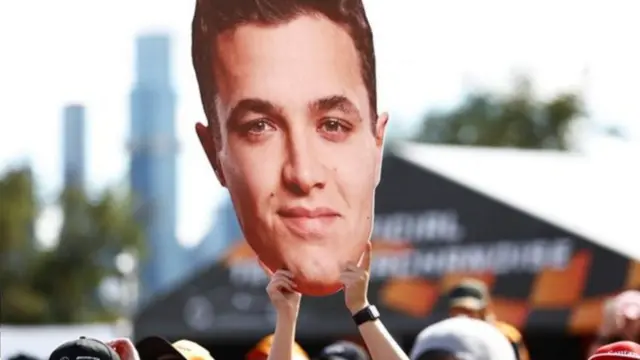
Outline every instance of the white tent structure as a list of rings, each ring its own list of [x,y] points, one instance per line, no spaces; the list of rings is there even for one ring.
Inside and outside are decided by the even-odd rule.
[[[620,152],[613,156],[599,156],[551,151],[534,151],[507,149],[433,145],[401,143],[393,150],[395,154],[416,165],[434,172],[457,183],[587,239],[599,245],[633,259],[640,260],[640,162],[636,156],[623,156]]]

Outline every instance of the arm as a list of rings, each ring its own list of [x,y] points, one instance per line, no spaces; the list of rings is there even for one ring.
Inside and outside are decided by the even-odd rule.
[[[370,353],[372,360],[381,360],[385,359],[394,360],[409,360],[409,358],[391,335],[381,321],[377,320],[365,323],[359,326],[358,329]]]
[[[295,291],[296,287],[292,280],[292,274],[284,270],[278,270],[273,275],[267,288],[267,292],[276,310],[277,315],[275,332],[267,360],[292,360],[294,349],[296,325],[300,302],[301,298],[301,294]]]
[[[288,314],[278,314],[277,317],[273,341],[269,355],[267,360],[288,360],[292,359],[293,349],[293,345],[295,341],[295,333],[297,316],[292,316]]]
[[[341,279],[344,285],[345,299],[346,304],[352,315],[369,306],[367,297],[371,256],[371,244],[369,244],[366,250],[360,265],[352,264],[347,265],[346,269],[341,273]],[[376,320],[367,322],[360,325],[358,329],[370,353],[372,360],[410,360],[404,352],[387,330],[380,320]]]

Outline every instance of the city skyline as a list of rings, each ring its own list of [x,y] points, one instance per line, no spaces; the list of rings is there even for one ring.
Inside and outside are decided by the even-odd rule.
[[[86,122],[84,105],[79,104],[69,104],[64,107],[63,112],[63,137],[63,166],[64,186],[84,189],[86,178],[86,135],[85,126]]]
[[[176,122],[175,109],[176,97],[172,75],[174,70],[171,58],[171,41],[168,34],[157,34],[137,37],[136,41],[135,64],[135,82],[131,90],[130,101],[130,131],[128,145],[130,158],[129,163],[129,185],[133,195],[136,217],[144,230],[147,250],[154,255],[142,260],[140,285],[143,299],[147,298],[168,287],[181,277],[184,272],[184,258],[176,238],[177,208],[176,160],[179,146],[176,137]]]
[[[30,161],[45,200],[51,200],[62,186],[61,155],[51,156],[61,148],[62,130],[59,110],[69,102],[83,103],[87,110],[87,186],[90,191],[125,182],[129,158],[125,145],[128,137],[128,94],[134,78],[134,39],[141,34],[163,32],[171,33],[176,45],[172,55],[176,72],[178,138],[182,146],[178,162],[178,237],[183,244],[195,245],[206,233],[212,224],[212,212],[224,192],[217,183],[193,132],[193,125],[204,118],[190,61],[190,24],[194,4],[175,1],[160,3],[144,0],[133,3],[118,2],[91,4],[77,0],[62,0],[55,3],[40,3],[40,11],[35,13],[19,2],[0,4],[0,49],[8,55],[0,68],[0,94],[11,99],[0,106],[0,169],[17,162]],[[561,2],[488,0],[480,4],[468,0],[443,3],[418,3],[405,0],[389,3],[370,0],[365,2],[374,28],[377,51],[381,110],[390,110],[392,125],[410,126],[426,109],[454,104],[464,93],[466,87],[477,85],[504,88],[513,69],[529,70],[545,96],[561,89],[580,85],[584,69],[589,68],[590,75],[588,99],[596,120],[623,124],[635,138],[640,134],[640,109],[634,96],[635,88],[640,81],[640,55],[629,46],[640,29],[640,23],[633,20],[630,3],[587,4],[573,0]],[[31,21],[40,25],[15,37],[16,30],[24,28],[21,13],[28,13]],[[84,14],[62,19],[47,16],[54,11],[61,14]],[[413,44],[399,40],[417,32],[421,34]],[[119,26],[112,26],[116,17]]]

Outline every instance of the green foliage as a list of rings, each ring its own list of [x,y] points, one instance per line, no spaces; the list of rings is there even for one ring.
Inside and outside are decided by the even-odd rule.
[[[143,233],[134,219],[131,203],[128,197],[106,189],[94,199],[77,189],[66,189],[60,196],[59,204],[65,216],[57,245],[49,249],[40,248],[35,239],[34,231],[38,210],[35,188],[29,171],[24,168],[7,172],[0,180],[0,279],[2,287],[2,322],[15,324],[66,323],[101,321],[114,319],[116,315],[111,307],[104,304],[98,296],[98,287],[108,277],[122,277],[115,267],[115,257],[124,251],[142,252]]]
[[[430,113],[425,118],[421,129],[416,137],[417,141],[440,144],[519,148],[526,149],[545,149],[568,150],[569,146],[568,133],[573,121],[583,114],[583,104],[578,94],[566,93],[559,94],[547,102],[535,98],[530,81],[523,77],[518,79],[512,92],[504,97],[484,92],[472,94],[458,107],[447,111]]]

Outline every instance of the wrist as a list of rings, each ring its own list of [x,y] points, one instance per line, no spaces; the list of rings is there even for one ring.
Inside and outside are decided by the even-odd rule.
[[[371,305],[370,304],[366,299],[365,301],[354,305],[349,307],[348,309],[350,312],[352,316],[367,307]]]
[[[369,323],[374,323],[380,318],[380,314],[376,306],[369,305],[352,315],[352,318],[356,325],[356,326],[360,327],[362,325]]]
[[[277,314],[277,321],[282,322],[295,322],[297,319],[298,315],[297,311],[291,310],[287,309],[289,310],[278,311]]]

